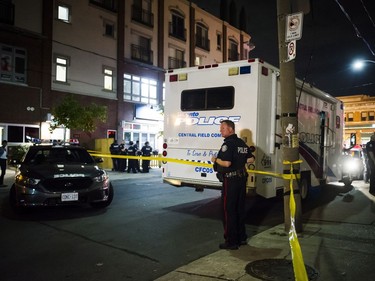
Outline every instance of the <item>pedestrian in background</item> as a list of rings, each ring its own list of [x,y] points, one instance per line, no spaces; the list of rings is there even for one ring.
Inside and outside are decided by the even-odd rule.
[[[225,242],[219,245],[219,249],[228,249],[233,250],[238,249],[240,245],[247,245],[247,236],[245,226],[246,211],[245,208],[246,192],[247,172],[245,167],[246,163],[253,163],[255,158],[250,149],[242,139],[238,138],[235,132],[235,124],[229,120],[222,120],[220,126],[220,134],[224,137],[224,141],[216,157],[211,159],[214,164],[214,168],[217,173],[219,180],[222,181],[222,200],[223,216],[224,236]]]
[[[130,172],[137,173],[136,167],[137,163],[137,159],[135,159],[129,158],[128,163],[128,167],[127,172],[130,173]],[[129,144],[130,145],[127,150],[128,155],[131,156],[136,156],[136,147],[133,142],[134,141],[130,141]]]
[[[117,140],[114,140],[112,144],[111,143],[109,150],[110,148],[110,153],[113,155],[119,155],[120,153],[120,148],[118,143]],[[119,158],[115,157],[112,157],[112,161],[113,165],[112,171],[118,171],[119,169]]]
[[[136,152],[136,156],[141,156],[142,154],[140,149],[139,140],[137,140],[135,144],[134,144]],[[136,159],[136,165],[135,165],[137,172],[141,172],[140,166],[140,162],[139,159]]]
[[[368,158],[368,162],[370,169],[370,182],[369,193],[373,195],[375,195],[375,134],[373,134],[372,136],[371,134],[370,140],[366,145],[366,150]]]
[[[146,141],[144,146],[142,147],[141,151],[143,156],[150,157],[152,152],[152,147],[150,146],[148,141]],[[149,173],[150,160],[142,159],[142,172],[145,173]]]
[[[0,148],[0,166],[1,170],[0,181],[0,187],[6,187],[6,185],[4,185],[4,177],[6,173],[7,163],[7,143],[9,143],[5,140],[2,141],[2,145]]]

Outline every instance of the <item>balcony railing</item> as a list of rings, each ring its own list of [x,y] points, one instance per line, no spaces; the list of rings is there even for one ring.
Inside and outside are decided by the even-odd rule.
[[[132,44],[131,47],[131,57],[134,61],[135,60],[149,64],[153,64],[153,51],[138,45]]]
[[[182,60],[172,57],[168,57],[168,68],[171,69],[182,68],[186,67],[186,62]]]
[[[0,2],[0,23],[14,25],[14,4],[1,1]]]
[[[186,29],[185,29],[181,26],[174,24],[171,23],[173,22],[169,22],[169,35],[181,40],[186,41]]]
[[[150,12],[135,5],[132,5],[132,20],[136,21],[147,26],[152,27],[154,26],[154,14]]]
[[[202,38],[201,36],[196,35],[196,43],[195,41],[196,47],[197,47],[201,48],[205,50],[210,51],[210,40],[206,38]]]

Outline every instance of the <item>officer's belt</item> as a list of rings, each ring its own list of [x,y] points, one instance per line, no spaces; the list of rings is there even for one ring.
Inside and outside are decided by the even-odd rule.
[[[226,178],[238,177],[242,177],[247,176],[247,172],[244,170],[236,170],[238,171],[226,172],[228,173],[223,173],[223,176]]]

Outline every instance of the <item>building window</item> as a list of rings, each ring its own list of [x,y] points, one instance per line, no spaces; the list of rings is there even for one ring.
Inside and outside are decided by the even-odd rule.
[[[105,67],[103,68],[104,80],[104,89],[110,91],[114,90],[113,89],[113,70],[109,68]]]
[[[26,50],[5,45],[1,45],[0,54],[1,59],[0,78],[2,81],[6,81],[20,83],[26,83]]]
[[[221,50],[222,48],[222,37],[221,33],[217,33],[216,37],[217,45],[217,50]]]
[[[142,103],[146,104],[157,105],[157,81],[149,78],[137,76],[129,74],[124,74],[124,100]]]
[[[115,38],[115,25],[114,23],[107,20],[103,20],[104,34],[104,36],[109,36],[107,37]]]
[[[210,49],[210,42],[208,38],[208,28],[201,23],[197,23],[196,28],[196,46],[205,50],[209,51]]]
[[[67,83],[67,73],[68,65],[69,61],[68,58],[61,56],[57,56],[55,57],[56,71],[56,81]]]
[[[171,69],[181,68],[186,67],[186,63],[184,60],[184,51],[176,49],[172,50],[175,52],[175,56],[170,56],[168,59],[168,68]]]
[[[375,115],[374,111],[369,111],[371,112],[368,112],[369,121],[374,121],[375,119]]]
[[[57,10],[58,15],[58,19],[64,22],[69,23],[71,21],[70,12],[70,8],[68,6],[64,5],[58,5],[58,12]]]
[[[90,3],[105,9],[112,11],[117,11],[117,0],[90,0]]]
[[[228,60],[233,61],[237,61],[239,56],[238,51],[238,43],[232,39],[230,39],[229,42],[228,59]]]
[[[154,23],[154,16],[152,12],[151,13],[152,9],[151,0],[134,0],[134,4],[132,6],[132,20],[136,21],[142,24],[146,25],[150,27],[153,27]]]
[[[139,45],[133,44],[131,46],[131,58],[135,60],[143,62],[149,64],[153,64],[153,53],[151,49],[151,39],[143,37],[144,36],[139,36]]]
[[[361,121],[367,121],[367,112],[361,112]]]
[[[184,16],[179,12],[175,10],[172,10],[171,15],[172,19],[170,23],[169,24],[169,34],[174,37],[182,40],[186,41],[186,34],[184,22]]]
[[[353,122],[354,120],[354,113],[348,113],[348,117],[347,121],[349,122]]]

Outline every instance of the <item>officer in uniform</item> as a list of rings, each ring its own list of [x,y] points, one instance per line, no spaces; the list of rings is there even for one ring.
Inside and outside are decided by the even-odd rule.
[[[235,124],[229,120],[222,120],[220,126],[220,133],[224,138],[224,142],[216,156],[211,159],[214,164],[214,168],[220,181],[222,181],[222,196],[224,236],[225,242],[219,245],[219,249],[226,249],[235,250],[241,245],[247,245],[247,236],[245,226],[245,220],[246,216],[245,209],[246,190],[247,172],[245,167],[246,163],[253,163],[255,158],[250,149],[243,140],[239,138],[235,133]]]
[[[120,153],[120,147],[117,141],[118,140],[114,140],[112,144],[111,143],[109,150],[110,148],[110,153],[113,155],[119,155]],[[115,157],[113,157],[112,160],[113,166],[112,170],[115,171],[119,171],[119,158]]]
[[[375,134],[372,134],[370,140],[366,145],[366,150],[368,158],[368,162],[370,169],[370,182],[369,193],[373,195],[375,195]]]
[[[129,158],[128,163],[128,167],[127,171],[129,174],[131,170],[133,173],[137,173],[136,166],[137,159],[133,159]],[[133,142],[134,141],[130,141],[129,144],[128,150],[127,152],[129,156],[135,156],[136,154],[136,147]]]
[[[145,156],[150,157],[152,152],[152,147],[150,146],[148,141],[146,141],[144,146],[142,147],[141,151],[143,156]],[[149,170],[150,160],[146,160],[142,159],[142,172],[145,173],[149,173]]]
[[[125,172],[127,168],[127,159],[125,158],[119,158],[118,161],[119,167],[119,171],[121,172]],[[120,154],[121,155],[127,155],[127,150],[125,146],[125,142],[123,140],[119,146]]]

